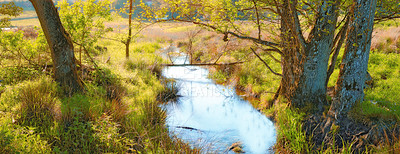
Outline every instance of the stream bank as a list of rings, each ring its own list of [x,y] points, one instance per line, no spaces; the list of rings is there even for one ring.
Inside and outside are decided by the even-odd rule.
[[[170,102],[163,106],[167,112],[167,125],[172,135],[182,139],[188,142],[193,146],[198,147],[203,147],[203,151],[208,152],[226,152],[234,148],[229,148],[233,144],[241,142],[244,152],[253,153],[270,153],[275,142],[276,138],[276,131],[273,122],[253,107],[248,101],[244,100],[236,94],[235,88],[231,86],[225,86],[216,84],[213,80],[208,79],[208,70],[204,68],[196,66],[170,66],[165,68],[162,73],[164,77],[175,80],[179,88],[178,97],[176,102]],[[182,55],[171,59],[176,64],[184,64],[188,62],[186,56]],[[179,54],[179,50],[174,50],[175,54]]]

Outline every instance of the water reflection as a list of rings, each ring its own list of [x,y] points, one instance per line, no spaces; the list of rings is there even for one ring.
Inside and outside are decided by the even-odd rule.
[[[276,132],[273,123],[263,115],[255,109],[246,101],[237,96],[234,87],[217,85],[211,80],[207,78],[208,74],[208,70],[197,66],[184,66],[180,67],[168,67],[163,70],[163,75],[168,78],[174,78],[179,86],[180,90],[178,94],[184,97],[178,98],[177,102],[171,102],[164,106],[167,111],[167,124],[171,133],[195,146],[206,147],[207,152],[215,152],[220,153],[225,152],[230,145],[238,141],[243,142],[243,150],[248,153],[268,153],[270,149],[276,141]],[[178,57],[174,59],[174,64],[182,64],[186,62],[186,57]]]

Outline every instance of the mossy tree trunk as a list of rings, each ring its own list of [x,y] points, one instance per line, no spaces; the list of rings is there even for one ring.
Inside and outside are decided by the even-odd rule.
[[[60,20],[59,15],[56,9],[52,0],[30,0],[34,7],[38,17],[47,41],[51,50],[51,55],[53,63],[54,75],[55,79],[65,91],[67,95],[71,95],[76,92],[82,90],[82,84],[77,72],[77,70],[74,53],[74,49],[73,44],[68,34],[65,30]]]
[[[339,77],[335,86],[335,93],[329,113],[333,116],[338,123],[344,118],[347,118],[348,113],[356,103],[362,103],[364,96],[365,81],[367,76],[367,70],[369,55],[371,44],[371,39],[373,28],[376,5],[377,1],[375,0],[354,0],[354,11],[353,15],[350,19],[350,23],[348,32],[348,36],[342,61],[340,67]]]
[[[300,23],[296,9],[297,1],[295,0],[284,0],[281,15],[282,19],[281,23],[282,53],[282,71],[283,77],[281,83],[281,87],[280,94],[284,96],[294,107],[302,107],[309,103],[321,109],[323,104],[327,103],[326,96],[326,88],[325,84],[327,79],[327,70],[329,57],[333,47],[334,33],[338,16],[337,7],[338,1],[331,2],[327,0],[323,1],[316,18],[315,23],[307,39],[304,38],[301,28]]]

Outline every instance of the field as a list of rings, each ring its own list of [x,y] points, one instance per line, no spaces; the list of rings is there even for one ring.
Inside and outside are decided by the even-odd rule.
[[[79,149],[83,152],[122,152],[167,153],[175,150],[184,153],[197,153],[202,149],[193,149],[178,139],[170,138],[165,127],[165,113],[157,106],[176,92],[175,88],[160,76],[161,66],[156,64],[168,63],[167,59],[160,57],[163,48],[171,45],[180,47],[182,51],[192,55],[193,63],[224,63],[244,61],[240,64],[208,67],[211,72],[210,77],[220,84],[234,85],[241,96],[249,101],[266,115],[274,119],[278,128],[278,142],[274,149],[278,152],[285,152],[301,153],[313,148],[313,143],[306,137],[302,124],[305,114],[300,111],[289,109],[285,103],[268,108],[279,85],[280,77],[273,74],[249,49],[251,42],[233,38],[228,41],[223,40],[224,35],[209,31],[191,24],[170,22],[153,24],[142,23],[146,28],[134,31],[135,36],[130,48],[132,57],[125,59],[125,46],[120,42],[113,40],[127,33],[127,19],[116,17],[114,21],[105,23],[106,27],[114,29],[106,34],[95,44],[105,50],[91,53],[98,68],[84,55],[84,64],[80,71],[86,86],[85,92],[71,97],[63,97],[58,86],[51,78],[49,49],[44,43],[44,35],[38,34],[28,38],[24,32],[14,37],[9,31],[2,34],[4,38],[11,37],[20,42],[9,48],[31,56],[27,58],[21,58],[17,52],[11,52],[2,55],[0,62],[0,79],[3,83],[0,87],[0,134],[6,136],[0,142],[0,147],[7,147],[1,152],[73,152],[73,149]],[[384,123],[391,128],[397,128],[400,121],[400,52],[400,20],[389,20],[376,25],[373,34],[368,70],[372,78],[367,84],[364,102],[357,105],[352,112],[355,119],[364,124],[380,129]],[[378,138],[387,138],[378,143],[371,143],[366,148],[368,152],[375,153],[400,152],[399,135],[386,133],[374,135]],[[34,11],[27,11],[10,23],[14,26],[24,28],[28,27],[31,32],[39,31],[31,27],[40,27],[38,19],[23,19],[36,16]],[[314,150],[324,153],[341,153],[352,152],[353,143],[342,143],[341,150],[334,144]],[[280,72],[281,67],[276,59],[281,59],[277,53],[274,60],[265,53],[260,53],[261,58],[275,71]],[[328,83],[328,87],[334,86],[339,72],[337,68]],[[336,67],[338,68],[343,53],[340,53]],[[33,61],[39,67],[29,67]],[[91,136],[89,140],[82,140],[83,136]]]

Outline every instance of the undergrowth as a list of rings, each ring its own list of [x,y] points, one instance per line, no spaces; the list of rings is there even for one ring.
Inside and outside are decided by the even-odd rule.
[[[112,57],[108,63],[97,62],[98,68],[91,68],[81,72],[86,90],[77,93],[70,97],[63,96],[58,84],[51,79],[50,72],[39,71],[33,68],[20,66],[27,69],[0,68],[0,72],[8,72],[0,76],[3,81],[1,86],[0,105],[0,153],[175,153],[200,153],[199,149],[193,149],[188,145],[178,139],[171,137],[165,125],[166,113],[159,106],[162,101],[168,101],[168,95],[176,94],[177,90],[172,81],[163,81],[160,75],[162,68],[158,65],[164,61],[161,57],[156,56],[156,50],[162,45],[155,43],[132,44],[132,54],[129,60],[125,60],[123,48],[118,43],[102,40],[109,50],[96,57],[97,60],[103,57]],[[18,57],[14,57],[8,61],[18,62]]]

